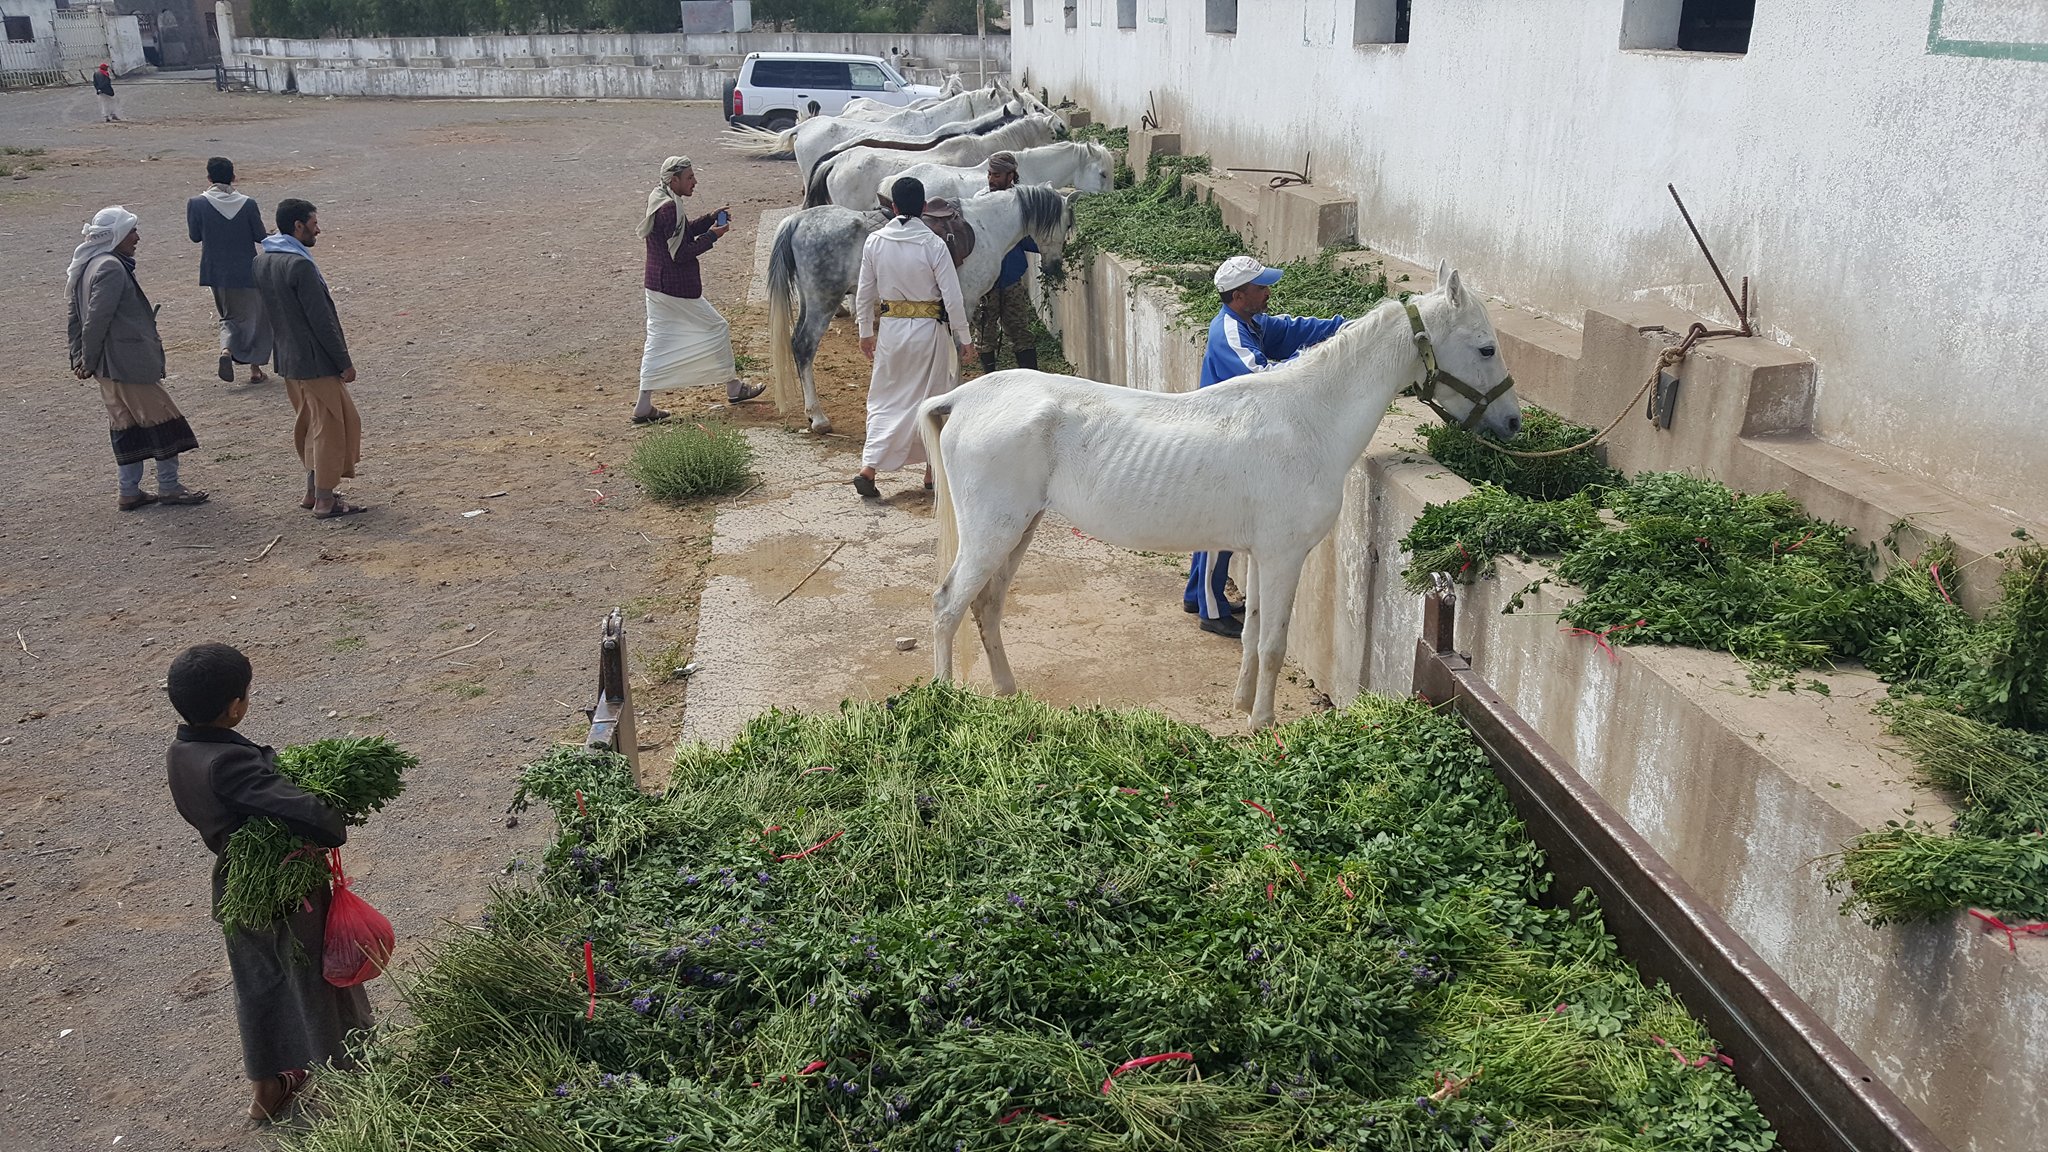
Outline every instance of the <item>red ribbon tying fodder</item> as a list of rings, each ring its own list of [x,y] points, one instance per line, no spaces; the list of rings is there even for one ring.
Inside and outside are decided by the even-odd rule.
[[[1983,922],[1987,932],[2002,931],[2007,939],[2009,950],[2016,954],[2016,940],[2018,935],[2040,936],[2048,937],[2048,922],[2041,922],[2013,925],[2009,925],[1994,915],[1973,908],[1968,910],[1969,915]]]
[[[1671,1053],[1676,1060],[1685,1067],[1697,1069],[1706,1067],[1710,1062],[1719,1062],[1732,1070],[1734,1066],[1734,1060],[1724,1053],[1714,1052],[1695,1058],[1688,1058],[1673,1044],[1661,1037],[1652,1035],[1652,1039]]]
[[[794,853],[778,855],[774,858],[779,862],[798,860],[806,857],[829,845],[845,834],[843,830],[831,835],[808,848]]]
[[[1340,874],[1337,878],[1337,882],[1340,889],[1344,894],[1347,900],[1355,900],[1355,895],[1348,885],[1345,881],[1344,877]]]
[[[821,1070],[827,1066],[827,1061],[820,1059],[809,1063],[799,1070],[798,1075],[810,1075]]]
[[[1253,808],[1267,817],[1274,827],[1277,834],[1284,833],[1284,829],[1279,823],[1277,818],[1271,810],[1258,802],[1247,799],[1241,799],[1241,803]]]
[[[1465,558],[1464,564],[1460,567],[1459,572],[1461,574],[1471,569],[1473,565],[1473,561],[1469,553],[1461,542],[1457,545],[1460,556]]]
[[[1114,1079],[1125,1072],[1168,1061],[1178,1061],[1193,1062],[1193,1055],[1188,1052],[1172,1052],[1141,1057],[1127,1061],[1110,1072],[1102,1083],[1101,1092],[1105,1095],[1110,1094]]]
[[[1278,748],[1280,758],[1285,759],[1287,754],[1287,747],[1276,728],[1272,732],[1272,736]]]
[[[1303,869],[1297,862],[1290,860],[1289,862],[1290,866],[1301,880],[1306,883],[1308,879]]]
[[[1635,621],[1615,626],[1598,632],[1583,628],[1573,627],[1565,630],[1567,635],[1582,635],[1592,637],[1598,648],[1604,652],[1615,662],[1619,662],[1618,652],[1608,643],[1608,639],[1617,633],[1628,629],[1646,625],[1646,619],[1639,619]]]
[[[577,789],[574,794],[579,814],[586,817],[588,815],[583,794],[581,790]]]
[[[1788,554],[1796,551],[1813,537],[1818,530],[1817,529],[1809,531],[1796,542],[1784,548],[1783,552]],[[1780,550],[1775,540],[1771,551],[1775,554]]]
[[[594,1020],[597,1004],[597,987],[594,960],[594,947],[593,942],[586,940],[584,947],[584,954],[588,995],[588,1006],[585,1019]]]
[[[1269,902],[1275,900],[1277,889],[1277,884],[1269,882],[1266,887],[1266,892]]]
[[[1950,595],[1943,582],[1940,574],[1938,563],[1930,563],[1929,572],[1937,589],[1945,600],[1954,607],[1955,601]]]

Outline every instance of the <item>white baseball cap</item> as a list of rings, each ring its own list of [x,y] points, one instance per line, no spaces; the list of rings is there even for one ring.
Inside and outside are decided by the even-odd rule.
[[[1246,254],[1229,258],[1220,265],[1214,275],[1214,282],[1218,293],[1227,292],[1249,284],[1272,285],[1282,278],[1284,272],[1279,269],[1269,269],[1256,259]]]

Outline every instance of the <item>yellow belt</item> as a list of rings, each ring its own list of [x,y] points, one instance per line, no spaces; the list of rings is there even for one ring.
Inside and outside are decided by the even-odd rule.
[[[889,318],[902,318],[938,320],[943,318],[942,304],[938,301],[916,300],[883,300],[881,307],[881,316]]]

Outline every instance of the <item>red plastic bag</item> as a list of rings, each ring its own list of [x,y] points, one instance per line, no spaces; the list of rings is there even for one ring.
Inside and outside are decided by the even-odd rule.
[[[351,890],[342,869],[338,849],[332,849],[329,862],[332,879],[332,896],[326,920],[323,974],[328,983],[338,987],[350,987],[374,978],[384,971],[396,943],[390,921]]]

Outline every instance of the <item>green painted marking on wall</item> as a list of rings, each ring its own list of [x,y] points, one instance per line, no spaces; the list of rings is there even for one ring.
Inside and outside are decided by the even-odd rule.
[[[1943,34],[1943,17],[1946,0],[1934,0],[1930,21],[1928,48],[1929,54],[2017,60],[2048,63],[2048,43],[2034,42],[2010,42],[1950,39]]]

